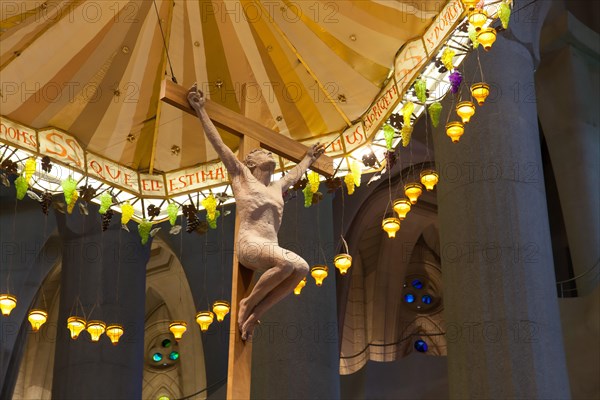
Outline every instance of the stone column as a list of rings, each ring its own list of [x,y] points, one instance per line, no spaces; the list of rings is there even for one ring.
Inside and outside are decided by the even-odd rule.
[[[306,285],[299,296],[292,294],[276,305],[266,313],[255,330],[253,348],[251,399],[334,399],[340,397],[339,374],[338,337],[336,314],[335,281],[335,269],[332,262],[334,247],[332,221],[332,205],[331,196],[327,195],[320,203],[304,209],[302,193],[298,192],[298,197],[286,204],[279,240],[281,246],[290,249],[304,258],[311,265],[328,263],[329,274],[321,287],[317,287],[309,272]]]
[[[534,94],[534,71],[536,67],[538,34],[549,2],[535,2],[513,17],[508,31],[499,33],[497,41],[488,54],[480,48],[481,62],[486,79],[493,87],[491,96],[470,121],[459,144],[453,144],[445,134],[443,124],[434,133],[436,163],[441,176],[437,192],[438,198],[445,309],[444,316],[447,323],[448,365],[450,397],[458,399],[543,398],[568,399],[570,395],[554,277],[552,252],[544,185],[535,99],[527,93]],[[468,57],[465,67],[465,77],[470,80],[477,66],[477,59],[474,53]],[[445,121],[448,112],[452,113],[451,120],[458,120],[447,96],[441,121]],[[515,1],[515,9],[525,6],[526,1]]]
[[[52,397],[62,399],[108,399],[141,398],[144,355],[144,320],[146,263],[149,257],[150,244],[142,247],[135,223],[130,223],[130,233],[120,230],[119,215],[114,215],[109,231],[101,232],[100,217],[95,206],[90,206],[90,216],[83,217],[75,212],[71,215],[58,215],[58,228],[63,241],[61,296],[52,392]],[[82,332],[77,340],[72,340],[66,325],[67,318],[73,309],[77,295],[81,299],[88,319],[99,319],[107,323],[118,322],[124,326],[125,333],[115,347],[105,335],[98,342],[91,342],[88,332]],[[119,292],[118,305],[116,300],[117,280]]]
[[[556,179],[575,276],[586,275],[577,280],[578,295],[589,294],[599,283],[598,263],[600,258],[600,165],[599,107],[598,82],[599,70],[597,61],[600,56],[599,35],[583,25],[565,10],[545,27],[542,38],[543,48],[542,62],[536,74],[539,113]]]

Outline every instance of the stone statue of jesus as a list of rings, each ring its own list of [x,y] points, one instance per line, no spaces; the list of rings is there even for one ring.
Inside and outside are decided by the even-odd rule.
[[[306,171],[325,150],[325,146],[318,143],[313,145],[308,151],[303,160],[278,181],[271,181],[276,164],[270,152],[260,149],[253,150],[242,163],[224,143],[204,108],[205,100],[203,93],[194,85],[188,92],[188,101],[197,114],[204,128],[206,136],[220,157],[230,176],[240,225],[237,239],[237,256],[240,263],[245,267],[262,274],[249,296],[239,301],[238,324],[242,339],[246,340],[251,337],[255,325],[259,319],[268,309],[288,295],[307,274],[309,267],[305,260],[298,255],[279,246],[277,234],[281,224],[284,203],[282,194],[298,181]]]

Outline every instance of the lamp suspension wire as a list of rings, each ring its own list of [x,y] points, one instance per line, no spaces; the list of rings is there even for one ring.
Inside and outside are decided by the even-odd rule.
[[[157,18],[158,23],[160,30],[164,48],[171,73],[171,79],[174,83],[178,83],[174,73],[169,53],[169,50],[167,45],[165,36],[162,24],[157,5],[156,4],[156,0],[153,0],[153,3]],[[173,2],[173,6],[175,5]]]

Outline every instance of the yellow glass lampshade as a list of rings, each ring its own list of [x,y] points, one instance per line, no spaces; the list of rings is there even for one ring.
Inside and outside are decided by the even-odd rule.
[[[475,9],[474,11],[470,12],[468,19],[469,22],[475,29],[478,32],[482,29],[488,18],[487,13],[482,9]]]
[[[394,210],[398,215],[398,217],[401,221],[405,219],[408,213],[411,209],[411,202],[409,199],[405,198],[400,198],[402,199],[396,199],[393,204],[393,208]]]
[[[72,339],[77,339],[80,333],[85,329],[86,325],[86,320],[83,318],[76,316],[70,316],[67,321],[67,328],[69,329],[71,336]]]
[[[490,90],[489,85],[483,82],[479,82],[481,83],[476,83],[471,86],[471,93],[473,97],[477,100],[479,106],[482,106],[490,93]]]
[[[418,199],[422,193],[422,186],[418,183],[409,183],[404,186],[404,192],[406,196],[410,201],[413,205],[416,204]]]
[[[302,290],[306,285],[307,281],[306,277],[300,281],[294,289],[293,291],[295,295],[300,295],[300,294]]]
[[[469,123],[471,118],[475,113],[475,105],[470,101],[463,101],[458,103],[456,107],[456,111],[459,117],[461,117],[463,125],[464,124]]]
[[[17,297],[9,294],[0,294],[0,309],[4,317],[5,316],[9,316],[12,310],[16,307],[17,301]]]
[[[106,329],[106,334],[109,338],[111,340],[112,344],[116,346],[117,345],[120,338],[124,333],[124,330],[121,324],[110,324]]]
[[[227,314],[229,313],[230,309],[230,303],[224,300],[218,300],[213,303],[213,311],[217,318],[217,322],[222,322]]]
[[[214,314],[210,311],[201,311],[196,314],[196,321],[200,327],[203,332],[207,331],[209,327],[212,323],[214,320]]]
[[[483,46],[485,51],[489,51],[496,40],[496,30],[491,27],[487,27],[489,28],[482,29],[477,35],[477,39],[479,43]]]
[[[382,222],[382,229],[386,232],[388,233],[388,237],[391,238],[395,238],[396,234],[396,233],[400,228],[400,221],[398,218],[394,217],[388,217],[390,218],[385,218]]]
[[[426,170],[422,171],[420,175],[421,183],[425,186],[426,190],[430,191],[434,189],[435,185],[437,184],[439,180],[439,176],[437,172],[435,170],[429,169],[430,170]]]
[[[473,11],[475,8],[479,0],[462,0],[462,2],[465,8],[469,11]]]
[[[352,258],[349,254],[343,253],[339,253],[334,259],[334,263],[335,267],[339,270],[341,275],[345,275],[352,264]]]
[[[32,327],[32,330],[35,332],[39,331],[40,328],[47,320],[48,315],[46,311],[37,309],[33,309],[29,312],[28,319]]]
[[[321,286],[323,282],[323,281],[328,275],[328,267],[324,265],[316,265],[311,268],[311,275],[315,280],[317,286]]]
[[[187,329],[187,323],[184,321],[174,321],[169,325],[169,329],[172,333],[175,339],[177,340],[181,339],[183,335]]]
[[[92,341],[95,342],[99,341],[101,335],[105,332],[106,328],[106,324],[103,322],[99,320],[92,320],[87,323],[86,329],[90,335]]]
[[[446,131],[447,135],[451,138],[452,142],[455,143],[459,142],[460,138],[464,133],[464,126],[461,122],[455,121],[447,123],[446,126]]]

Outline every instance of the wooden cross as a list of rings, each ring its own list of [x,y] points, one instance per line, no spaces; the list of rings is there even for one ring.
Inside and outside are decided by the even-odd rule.
[[[258,123],[232,111],[221,105],[207,99],[205,105],[206,112],[215,125],[228,131],[240,137],[240,142],[238,158],[243,161],[249,152],[258,147],[267,149],[278,155],[296,162],[300,162],[309,148],[304,145],[263,126]],[[239,264],[234,250],[232,282],[232,292],[230,316],[230,328],[227,394],[227,399],[250,399],[252,346],[251,341],[245,342],[241,338],[237,322],[237,312],[239,301],[250,293],[253,273]],[[189,104],[187,98],[188,89],[178,85],[168,80],[164,80],[161,89],[161,100],[183,111],[196,116],[196,112]],[[310,168],[330,178],[334,174],[332,158],[322,155]],[[236,216],[235,231],[235,237],[237,238],[239,226],[239,220]]]

